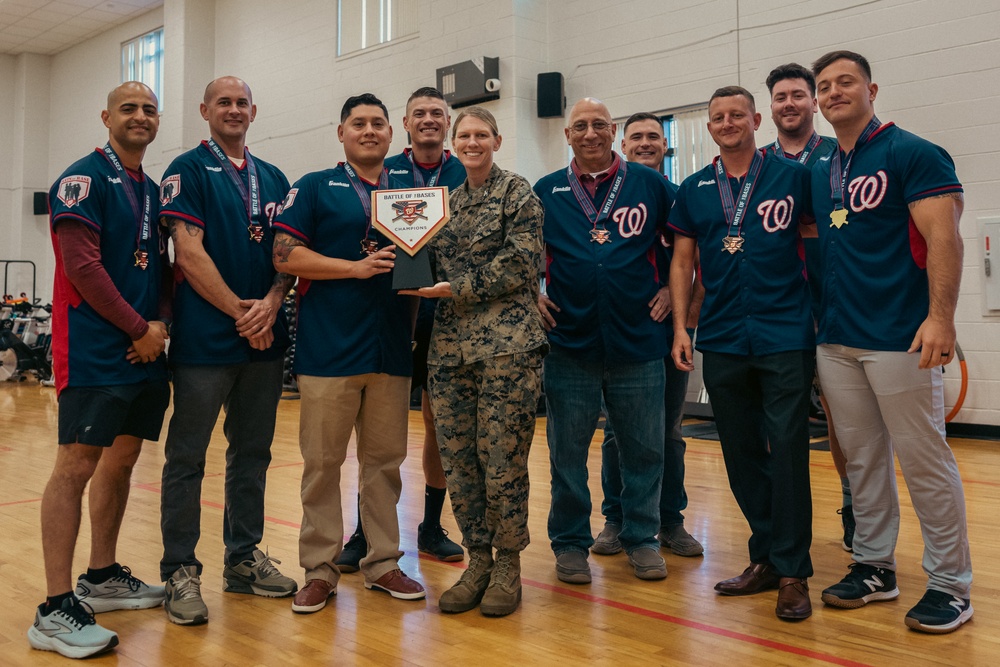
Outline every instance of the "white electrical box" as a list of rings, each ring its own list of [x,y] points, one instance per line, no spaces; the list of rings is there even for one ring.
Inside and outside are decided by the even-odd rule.
[[[979,218],[980,228],[980,247],[983,259],[982,267],[983,273],[982,277],[984,308],[986,315],[1000,315],[1000,217]]]

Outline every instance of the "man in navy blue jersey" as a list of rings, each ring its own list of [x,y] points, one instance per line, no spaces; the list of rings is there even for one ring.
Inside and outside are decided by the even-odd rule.
[[[466,173],[460,161],[443,148],[451,122],[448,107],[441,92],[431,87],[422,87],[413,92],[407,102],[402,128],[409,134],[411,146],[385,161],[390,189],[406,189],[422,187],[445,186],[452,192],[465,181]],[[441,461],[427,389],[427,355],[434,315],[436,299],[420,300],[414,340],[412,385],[422,387],[421,397],[424,432],[422,459],[425,482],[423,519],[418,528],[418,549],[443,561],[454,562],[465,558],[461,546],[452,541],[440,524],[441,513],[447,492],[445,476]],[[356,530],[344,547],[336,562],[342,573],[358,570],[360,559],[367,553],[367,544],[359,513]]]
[[[801,249],[800,222],[810,221],[809,169],[797,163],[756,148],[755,133],[761,121],[751,94],[739,86],[719,88],[710,99],[708,128],[721,153],[712,163],[683,181],[669,221],[676,234],[671,271],[671,290],[674,309],[673,360],[679,369],[693,371],[691,339],[686,330],[686,314],[690,295],[683,282],[690,277],[697,246],[705,292],[696,340],[703,359],[703,376],[713,409],[732,491],[750,526],[749,554],[751,563],[741,575],[719,582],[714,588],[723,595],[748,595],[779,588],[776,615],[783,620],[801,620],[811,615],[807,578],[812,575],[808,416],[809,394],[814,372],[814,334]]]
[[[660,287],[654,253],[676,190],[661,174],[641,164],[625,162],[612,150],[616,128],[604,103],[588,97],[574,104],[565,133],[575,156],[568,167],[541,178],[533,187],[545,209],[543,236],[545,241],[547,296],[538,301],[552,348],[544,363],[548,440],[552,481],[548,533],[556,559],[557,578],[568,583],[589,583],[592,578],[587,554],[594,541],[590,526],[591,500],[587,482],[587,456],[603,404],[614,427],[621,458],[623,526],[618,537],[639,579],[664,579],[668,572],[658,551],[659,503],[664,451],[664,358],[668,352],[664,323],[666,308],[653,308]]]
[[[796,63],[788,63],[774,68],[767,77],[766,84],[771,96],[771,117],[777,131],[777,137],[768,150],[811,168],[821,161],[828,160],[831,153],[836,147],[836,139],[818,135],[814,128],[814,118],[818,112],[815,81],[811,71]],[[846,472],[846,462],[842,453],[827,400],[821,393],[820,400],[827,418],[828,439],[835,468],[841,481],[842,499],[841,517],[843,530],[843,548],[850,552],[854,530],[854,523],[850,485]],[[806,268],[808,275],[814,321],[819,319],[821,285],[821,267],[818,238],[803,238]]]
[[[58,449],[55,465],[43,495],[41,509],[42,540],[48,598],[38,609],[27,639],[34,649],[55,651],[70,658],[85,658],[118,645],[118,635],[95,623],[93,612],[154,607],[163,603],[163,587],[146,585],[116,561],[117,542],[129,494],[130,477],[144,439],[158,440],[169,395],[163,352],[169,319],[168,269],[165,251],[156,222],[158,207],[155,183],[142,171],[141,162],[147,146],[155,139],[159,124],[157,99],[143,83],[127,82],[111,91],[101,117],[110,134],[106,145],[71,165],[53,185],[49,194],[51,232],[56,263],[52,318],[52,349],[59,406]],[[71,579],[73,554],[80,527],[82,498],[87,482],[92,536],[89,569],[78,578],[75,594]]]
[[[930,633],[954,632],[974,615],[970,599],[972,573],[963,488],[955,458],[945,439],[942,367],[954,358],[956,339],[954,319],[962,268],[963,245],[958,224],[965,202],[953,161],[945,150],[875,116],[874,103],[878,91],[867,59],[852,51],[833,51],[813,63],[820,109],[837,134],[838,149],[814,171],[813,194],[821,244],[824,292],[818,332],[817,362],[846,458],[853,493],[856,527],[852,568],[842,581],[822,592],[824,603],[846,609],[897,597],[895,552],[900,516],[893,454],[898,458],[924,538],[923,568],[929,578],[924,596],[904,617],[907,627]]]
[[[209,615],[200,593],[201,563],[194,554],[200,535],[200,500],[206,453],[220,410],[226,408],[225,433],[228,442],[223,533],[226,548],[223,574],[225,591],[281,598],[295,593],[297,584],[274,568],[275,560],[257,547],[263,536],[265,483],[282,381],[284,351],[289,342],[281,304],[295,278],[275,272],[271,261],[272,223],[290,186],[278,168],[249,154],[245,136],[256,114],[249,85],[229,75],[208,84],[200,110],[209,127],[210,139],[173,160],[161,181],[161,215],[174,244],[177,272],[170,360],[174,384],[174,411],[166,440],[161,499],[161,527],[164,549],[160,567],[162,579],[167,582],[165,607],[169,621],[185,625],[205,623]]]
[[[687,506],[687,496],[684,485],[686,443],[683,438],[682,423],[689,374],[676,368],[669,356],[665,361],[665,391],[664,398],[665,420],[663,477],[659,505],[660,525],[658,539],[663,547],[678,555],[690,557],[702,554],[705,547],[685,529],[683,511]],[[615,554],[622,550],[619,535],[622,523],[620,455],[612,425],[607,421],[602,448],[602,513],[605,517],[605,526],[597,537],[591,551],[600,554]],[[624,123],[622,150],[629,162],[643,164],[658,171],[662,170],[667,147],[661,119],[651,113],[642,112],[631,115]],[[672,235],[667,235],[657,249],[658,268],[661,281],[665,283],[669,276],[669,264],[672,253]],[[688,313],[687,328],[692,335],[697,322],[703,294],[700,281],[695,281],[695,290]],[[669,286],[664,284],[656,296],[666,310],[670,307]],[[672,344],[673,328],[667,326],[668,346]]]
[[[356,429],[360,484],[360,512],[368,549],[360,564],[366,588],[383,591],[398,599],[415,600],[426,596],[422,585],[404,574],[397,563],[400,557],[397,506],[401,492],[400,466],[406,457],[407,417],[411,369],[411,298],[394,293],[390,285],[396,247],[372,227],[372,191],[390,187],[384,160],[393,136],[386,108],[378,98],[368,93],[348,98],[343,107],[338,133],[347,160],[331,169],[310,173],[295,183],[286,200],[278,223],[273,262],[281,271],[300,277],[298,326],[294,366],[301,394],[300,443],[304,463],[301,494],[303,514],[299,543],[300,564],[305,570],[306,585],[294,598],[292,610],[301,614],[319,611],[336,592],[341,572],[337,563],[344,542],[340,481],[351,433]]]

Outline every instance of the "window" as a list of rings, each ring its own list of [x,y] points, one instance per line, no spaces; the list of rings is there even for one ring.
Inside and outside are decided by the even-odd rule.
[[[343,55],[388,42],[417,32],[417,0],[338,0],[338,27],[337,56]]]
[[[139,81],[149,86],[153,91],[159,102],[160,112],[163,108],[163,98],[162,94],[163,80],[163,27],[122,43],[121,82],[132,81]]]
[[[707,104],[673,112],[664,112],[658,115],[662,123],[664,135],[667,141],[667,151],[660,171],[676,184],[707,165],[717,153],[717,147],[707,130],[708,112]],[[617,131],[615,139],[615,149],[620,152],[626,117],[617,120]]]

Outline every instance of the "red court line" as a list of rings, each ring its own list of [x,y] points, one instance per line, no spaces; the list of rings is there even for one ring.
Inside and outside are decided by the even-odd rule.
[[[522,578],[522,583],[532,587],[653,619],[731,639],[764,647],[799,656],[846,667],[870,667],[867,664],[784,643],[766,639],[691,620],[678,617],[583,592],[578,590]],[[463,567],[463,563],[444,563],[430,556],[419,554],[419,558],[429,562],[447,565],[458,568]]]
[[[11,501],[0,503],[0,507],[21,504],[25,504],[30,503],[39,502],[43,499],[39,498],[35,498],[19,500]]]

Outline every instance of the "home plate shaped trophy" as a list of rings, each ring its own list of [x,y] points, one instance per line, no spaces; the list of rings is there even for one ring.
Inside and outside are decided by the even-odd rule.
[[[426,187],[403,190],[377,190],[372,193],[373,226],[392,241],[397,247],[392,285],[393,289],[414,289],[433,285],[435,281],[431,270],[429,256],[425,246],[449,219],[448,187]]]

